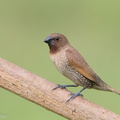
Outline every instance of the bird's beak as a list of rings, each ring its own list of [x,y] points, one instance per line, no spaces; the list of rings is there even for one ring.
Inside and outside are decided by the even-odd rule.
[[[50,36],[49,36],[43,41],[49,44],[50,45],[54,45],[53,38],[52,40]]]

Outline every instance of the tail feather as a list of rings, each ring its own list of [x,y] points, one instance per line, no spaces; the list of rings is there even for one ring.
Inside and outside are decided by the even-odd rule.
[[[116,94],[120,95],[120,91],[117,90],[111,87],[109,90],[112,92],[116,93]]]
[[[109,89],[107,90],[113,92],[119,95],[120,95],[120,91],[117,90],[106,84],[106,88]]]
[[[104,83],[102,86],[94,85],[93,88],[96,89],[100,90],[113,92],[119,95],[120,95],[120,91],[117,90],[108,85],[109,84]]]

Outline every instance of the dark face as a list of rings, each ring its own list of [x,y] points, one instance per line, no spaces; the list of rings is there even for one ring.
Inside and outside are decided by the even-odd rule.
[[[56,33],[52,34],[45,39],[44,42],[45,42],[49,45],[50,51],[53,51],[51,52],[56,51],[57,51],[64,47],[68,42],[67,38],[63,35],[61,34]]]

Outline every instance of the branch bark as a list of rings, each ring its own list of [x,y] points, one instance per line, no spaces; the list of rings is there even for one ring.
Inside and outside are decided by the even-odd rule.
[[[68,90],[64,89],[56,89],[55,91],[51,91],[51,89],[55,87],[56,85],[34,74],[15,65],[1,58],[0,59],[0,87],[1,87],[10,91],[22,97],[39,105],[62,116],[71,120],[120,120],[120,116],[108,110],[89,101],[81,97],[78,97],[71,101],[66,103],[65,101],[71,96],[67,94],[71,93]]]

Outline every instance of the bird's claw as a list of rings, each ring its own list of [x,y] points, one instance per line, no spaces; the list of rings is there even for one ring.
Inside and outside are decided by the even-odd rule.
[[[69,102],[72,98],[73,99],[78,96],[82,96],[83,98],[83,95],[79,93],[70,93],[70,95],[73,95],[65,102]]]
[[[65,89],[66,87],[66,85],[59,85],[58,83],[58,86],[53,88],[52,90],[56,90],[54,89],[60,88]]]

